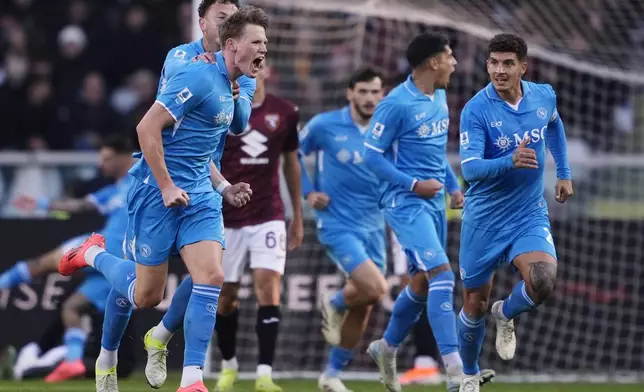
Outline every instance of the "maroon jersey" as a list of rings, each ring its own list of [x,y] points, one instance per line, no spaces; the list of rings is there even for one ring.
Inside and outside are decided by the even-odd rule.
[[[279,177],[280,155],[284,152],[291,152],[297,150],[299,146],[298,134],[299,112],[297,106],[290,102],[268,94],[261,106],[252,109],[247,132],[241,136],[228,135],[221,161],[221,172],[230,183],[246,182],[251,186],[253,193],[250,203],[241,208],[236,208],[224,202],[223,207],[224,222],[226,227],[237,228],[259,224],[274,220],[284,220],[284,208],[280,195]]]

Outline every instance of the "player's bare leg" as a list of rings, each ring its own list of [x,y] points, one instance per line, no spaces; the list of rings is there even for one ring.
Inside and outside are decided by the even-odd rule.
[[[64,361],[51,372],[44,380],[51,383],[59,382],[85,375],[86,369],[83,360],[84,347],[87,336],[87,332],[81,328],[81,316],[83,311],[90,305],[90,301],[82,294],[77,292],[72,295],[63,303],[61,313],[63,324],[66,328],[64,339],[64,343],[67,348],[67,353]]]
[[[541,304],[547,299],[554,289],[556,283],[557,265],[555,258],[548,253],[536,251],[522,254],[516,257],[513,262],[521,274],[523,281],[519,282],[509,297],[503,301],[497,301],[492,307],[492,313],[496,320],[497,326],[496,349],[500,357],[505,360],[509,360],[514,357],[516,349],[516,337],[513,319],[520,314]]]
[[[184,319],[184,337],[186,344],[183,369],[180,389],[195,390],[200,389],[207,390],[203,382],[203,369],[207,348],[214,330],[219,297],[224,278],[222,263],[222,243],[206,240],[186,245],[181,249],[180,254],[193,280],[192,292],[188,302]]]
[[[322,330],[326,340],[331,345],[336,346],[340,344],[341,338],[341,331],[346,309],[354,307],[371,305],[381,300],[385,295],[387,288],[387,282],[375,263],[370,260],[359,265],[351,274],[351,279],[353,286],[348,285],[344,287],[342,291],[333,296],[326,296],[322,298],[321,305],[321,309],[323,320]]]
[[[217,323],[215,327],[218,335],[217,340],[218,346],[222,355],[222,368],[215,389],[216,392],[229,392],[233,390],[234,384],[238,377],[239,366],[236,357],[236,336],[238,321],[238,308],[239,302],[238,295],[240,284],[236,282],[224,282],[219,300],[219,305],[217,311]]]
[[[258,309],[256,329],[259,347],[259,355],[257,371],[257,378],[255,388],[256,392],[280,392],[283,390],[272,381],[272,365],[274,360],[278,333],[281,316],[279,306],[280,306],[281,284],[281,273],[272,270],[261,268],[255,268],[253,274],[255,292],[258,304]]]

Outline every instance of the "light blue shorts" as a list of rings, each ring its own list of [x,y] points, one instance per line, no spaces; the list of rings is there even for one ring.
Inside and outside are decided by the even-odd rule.
[[[353,231],[345,231],[329,229],[320,229],[318,236],[320,242],[326,247],[327,253],[331,259],[345,274],[350,275],[361,264],[369,260],[375,263],[378,268],[382,271],[383,275],[386,273],[386,254],[385,233],[384,229],[367,232]]]

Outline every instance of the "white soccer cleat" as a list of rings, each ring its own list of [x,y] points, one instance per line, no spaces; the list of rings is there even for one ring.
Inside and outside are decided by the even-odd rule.
[[[21,380],[24,373],[27,369],[31,367],[38,361],[41,350],[37,343],[33,342],[26,345],[19,351],[16,362],[13,369],[15,379]]]
[[[459,392],[460,387],[462,383],[464,376],[462,366],[453,366],[446,369],[446,380],[447,388],[448,392]]]
[[[383,338],[370,343],[368,347],[367,352],[379,367],[381,381],[388,392],[400,392],[402,389],[398,379],[397,372],[396,358],[397,350],[390,348],[384,340]]]
[[[144,340],[144,347],[147,353],[147,360],[145,368],[145,377],[147,382],[152,388],[157,389],[161,388],[165,382],[167,377],[166,359],[168,354],[167,345],[151,337],[154,327],[146,333]]]
[[[95,374],[96,392],[119,392],[118,385],[118,381],[117,377],[116,366],[106,371],[99,371],[97,367]]]
[[[465,376],[463,379],[458,392],[480,392],[481,377],[476,375],[474,376]]]
[[[510,360],[514,358],[516,349],[516,340],[515,329],[513,320],[505,321],[502,317],[502,309],[503,301],[496,301],[492,307],[492,314],[496,321],[497,330],[496,337],[496,344],[495,344],[497,352],[503,360]]]
[[[318,380],[318,387],[320,392],[352,392],[351,390],[347,389],[341,380],[337,377],[330,377],[323,373]]]
[[[322,317],[322,332],[326,341],[331,345],[336,346],[340,344],[341,338],[341,332],[344,316],[344,312],[339,312],[331,303],[331,295],[326,294],[321,297],[319,306]]]

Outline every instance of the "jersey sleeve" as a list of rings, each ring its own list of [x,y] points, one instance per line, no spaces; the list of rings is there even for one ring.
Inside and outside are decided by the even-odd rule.
[[[230,129],[233,134],[238,135],[245,132],[251,115],[253,98],[256,90],[256,81],[257,80],[243,76],[237,79],[240,89],[240,94],[238,98],[235,102],[234,114]]]
[[[292,111],[289,114],[287,121],[287,126],[286,135],[282,151],[285,152],[291,152],[297,150],[299,146],[299,142],[298,133],[299,127],[300,115],[298,107],[294,107]]]
[[[167,53],[164,63],[163,68],[163,72],[164,76],[169,77],[175,74],[181,66],[185,65],[189,61],[191,60],[189,54],[185,49],[180,46],[172,49]]]
[[[403,108],[389,100],[385,100],[378,105],[372,118],[369,126],[369,130],[365,138],[365,147],[378,152],[383,153],[390,147],[393,141],[397,138],[399,130],[402,128],[403,116]]]
[[[563,122],[557,112],[557,103],[556,95],[553,88],[549,85],[547,85],[548,92],[553,104],[552,114],[545,132],[545,142],[552,155],[556,165],[557,179],[571,179],[571,171],[567,154],[567,144],[565,130]]]
[[[461,164],[474,160],[484,158],[486,133],[483,123],[476,114],[473,113],[472,107],[468,105],[464,109],[461,114],[460,125],[460,152]]]
[[[305,156],[310,154],[321,149],[322,145],[321,137],[322,135],[322,122],[320,116],[314,116],[298,133],[300,148],[300,150]]]
[[[195,71],[199,68],[194,68],[190,65],[186,65],[175,75],[170,78],[167,83],[166,88],[157,95],[156,101],[168,111],[175,121],[177,121],[200,104],[212,91],[212,81],[209,81],[203,72]]]
[[[101,214],[105,215],[110,213],[110,200],[117,194],[118,190],[116,185],[111,185],[104,187],[93,193],[86,196],[86,200],[87,200],[93,204]]]

